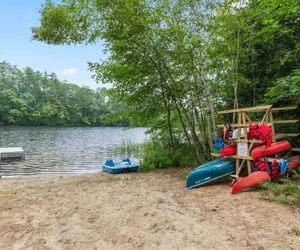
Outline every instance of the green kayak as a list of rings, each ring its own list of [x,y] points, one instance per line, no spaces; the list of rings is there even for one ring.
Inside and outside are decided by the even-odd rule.
[[[207,163],[206,163],[192,170],[189,174],[187,178],[186,189],[190,189],[204,184],[228,175],[235,173],[235,159],[227,158],[223,158]]]

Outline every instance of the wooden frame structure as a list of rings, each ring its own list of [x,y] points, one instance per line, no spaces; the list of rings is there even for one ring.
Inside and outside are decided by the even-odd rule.
[[[277,108],[273,108],[272,105],[262,106],[228,110],[216,112],[219,114],[225,114],[238,113],[238,124],[231,124],[231,127],[238,128],[237,139],[227,140],[223,140],[224,142],[239,143],[250,143],[246,152],[246,156],[240,156],[238,150],[236,155],[229,155],[225,157],[236,159],[236,174],[238,177],[246,161],[247,163],[248,176],[251,172],[251,166],[250,161],[252,160],[251,153],[254,143],[260,143],[264,142],[260,140],[248,139],[247,136],[247,129],[250,123],[260,123],[258,124],[267,123],[271,127],[273,136],[272,142],[276,142],[276,140],[282,138],[292,136],[298,136],[299,134],[292,133],[278,134],[276,136],[275,128],[274,124],[284,124],[295,123],[299,120],[280,120],[274,121],[273,116],[273,111],[278,111],[293,110],[297,108],[297,106],[283,107]],[[260,122],[253,122],[250,117],[248,113],[252,112],[264,112],[264,116]],[[271,158],[265,157],[267,158],[259,158],[259,160],[271,162],[275,159]],[[291,152],[292,151],[300,152],[300,148],[291,148]],[[241,138],[241,131],[242,127],[244,130],[244,139]],[[220,154],[211,153],[211,155],[216,157],[220,157]],[[216,126],[221,128],[225,125],[221,124]],[[279,162],[279,159],[276,160]]]

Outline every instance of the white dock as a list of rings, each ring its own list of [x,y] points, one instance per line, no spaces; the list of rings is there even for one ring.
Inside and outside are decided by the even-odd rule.
[[[8,154],[10,158],[15,157],[19,157],[21,156],[24,160],[25,158],[25,150],[23,148],[19,147],[10,147],[8,148],[0,148],[0,162],[1,160],[3,155]]]

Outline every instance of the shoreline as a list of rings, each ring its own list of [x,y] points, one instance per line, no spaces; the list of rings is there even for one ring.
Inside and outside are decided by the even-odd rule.
[[[0,178],[0,185],[0,228],[0,249],[235,249],[238,245],[238,249],[300,249],[300,238],[290,229],[295,226],[300,229],[300,213],[290,207],[261,199],[260,193],[256,191],[249,191],[230,196],[231,187],[227,180],[218,181],[213,184],[186,191],[184,176],[188,170],[178,169],[162,169],[144,173],[139,173],[112,175],[102,172],[94,174],[82,174],[55,176],[40,176],[21,178]]]

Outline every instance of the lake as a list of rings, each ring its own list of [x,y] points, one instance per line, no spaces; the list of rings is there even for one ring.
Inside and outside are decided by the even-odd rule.
[[[26,152],[26,160],[2,160],[0,170],[1,177],[12,177],[34,175],[65,174],[84,173],[93,173],[102,171],[102,163],[108,159],[113,159],[120,160],[126,155],[118,155],[114,152],[114,148],[124,142],[141,143],[145,141],[145,128],[138,128],[126,130],[118,127],[44,127],[25,126],[0,126],[0,147],[22,147]]]

